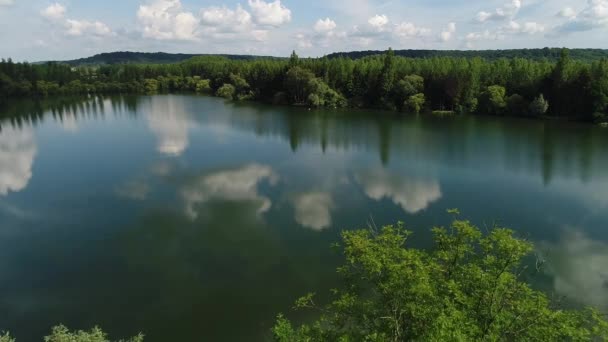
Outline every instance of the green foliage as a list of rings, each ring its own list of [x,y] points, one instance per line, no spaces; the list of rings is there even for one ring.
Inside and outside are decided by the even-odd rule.
[[[405,103],[404,107],[409,111],[418,114],[424,106],[426,99],[425,100],[425,95],[421,93],[410,96],[405,102]]]
[[[0,342],[15,342],[15,340],[10,337],[9,333],[0,333]]]
[[[228,100],[232,100],[234,97],[236,93],[236,88],[231,84],[225,83],[227,84],[222,85],[217,91],[216,95],[219,97],[222,97]]]
[[[468,221],[456,220],[448,227],[433,228],[436,249],[430,252],[406,247],[411,233],[400,224],[383,228],[378,232],[367,230],[349,231],[342,233],[345,262],[337,271],[344,278],[344,286],[332,291],[334,299],[326,306],[318,306],[314,301],[314,295],[310,294],[297,301],[296,307],[302,309],[318,309],[321,315],[315,322],[296,327],[280,314],[272,331],[277,341],[521,341],[575,341],[608,340],[608,323],[600,313],[593,309],[569,310],[557,307],[542,293],[533,289],[520,278],[526,270],[523,261],[534,248],[530,242],[516,238],[512,230],[496,227],[486,235]]]
[[[144,82],[144,86],[146,93],[154,93],[158,92],[159,88],[159,82],[155,79],[146,79]]]
[[[429,54],[413,51],[399,53],[392,51],[354,60],[346,57],[300,59],[294,52],[290,58],[243,58],[215,56],[201,56],[184,60],[181,55],[174,64],[115,64],[92,66],[86,63],[78,66],[56,63],[31,64],[27,63],[16,63],[10,60],[0,60],[0,97],[32,96],[32,95],[142,93],[189,91],[216,93],[225,84],[232,84],[236,90],[229,98],[241,100],[247,99],[276,102],[275,94],[286,94],[289,104],[336,107],[348,104],[354,107],[382,108],[392,110],[414,110],[421,97],[414,98],[415,103],[409,101],[412,96],[423,94],[425,99],[424,106],[431,110],[452,111],[459,113],[531,115],[530,106],[524,106],[524,102],[529,102],[542,93],[551,105],[542,115],[593,121],[600,115],[608,115],[608,61],[590,57],[591,62],[584,62],[568,55],[568,50],[543,49],[536,51],[529,50],[472,52],[436,52]],[[121,53],[104,55],[110,62],[132,58],[143,61],[152,58],[169,61],[173,56]],[[596,51],[574,50],[572,56],[587,53],[594,56]],[[544,59],[534,57],[539,55],[548,57]],[[539,110],[531,114],[539,117]],[[223,95],[229,94],[224,88]],[[279,103],[285,102],[282,96]]]
[[[211,92],[212,89],[211,88],[210,80],[206,79],[204,80],[200,80],[195,83],[195,91],[199,93],[207,93]]]
[[[498,85],[494,85],[488,87],[482,95],[482,101],[483,105],[482,107],[488,114],[492,114],[496,115],[503,114],[506,107],[507,107],[506,96],[506,89],[502,86]]]
[[[88,331],[77,331],[71,332],[66,326],[60,325],[53,328],[51,334],[43,338],[45,342],[111,342],[106,333],[103,332],[100,328],[96,327],[87,332]],[[120,340],[116,342],[144,342],[144,335],[140,333],[136,336],[126,340]],[[5,333],[4,335],[0,334],[0,342],[15,342],[16,340],[11,338],[9,334]]]
[[[46,342],[111,342],[106,335],[101,329],[97,327],[93,328],[90,332],[82,331],[70,332],[69,329],[64,326],[60,325],[52,329],[51,335],[45,337],[44,340]],[[121,340],[118,342],[143,342],[144,338],[142,334],[136,336],[127,340]]]
[[[529,111],[531,115],[536,116],[540,116],[545,115],[549,108],[549,104],[545,99],[543,95],[541,93],[541,95],[535,98],[531,103],[529,107]]]
[[[510,96],[509,96],[506,101],[507,107],[509,114],[516,116],[526,112],[529,106],[527,102],[524,97],[518,94],[514,94]]]

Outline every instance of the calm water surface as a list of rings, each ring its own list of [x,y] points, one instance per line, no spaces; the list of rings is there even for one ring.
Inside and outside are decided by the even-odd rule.
[[[0,330],[10,330],[21,341],[37,340],[59,322],[81,330],[98,324],[116,337],[145,332],[148,341],[250,341],[266,339],[277,312],[288,313],[295,298],[310,291],[323,292],[336,284],[335,267],[340,259],[328,246],[339,239],[339,230],[392,223],[402,219],[414,233],[416,246],[430,246],[430,226],[450,223],[446,208],[456,208],[481,227],[499,223],[513,228],[538,244],[538,254],[550,260],[545,270],[534,283],[578,303],[608,307],[608,129],[586,125],[490,118],[435,119],[420,117],[394,117],[388,113],[311,111],[251,104],[229,104],[215,98],[163,95],[146,97],[58,99],[46,104],[27,102],[0,108]]]

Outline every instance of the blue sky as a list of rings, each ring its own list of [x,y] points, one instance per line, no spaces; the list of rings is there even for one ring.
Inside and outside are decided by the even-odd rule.
[[[79,58],[102,52],[124,50],[153,52],[157,51],[191,53],[225,53],[285,56],[295,49],[301,56],[318,56],[337,51],[396,48],[401,49],[488,49],[550,47],[593,48],[608,48],[608,0],[478,0],[460,1],[438,0],[311,0],[305,1],[283,0],[55,0],[0,0],[0,56],[29,61]]]

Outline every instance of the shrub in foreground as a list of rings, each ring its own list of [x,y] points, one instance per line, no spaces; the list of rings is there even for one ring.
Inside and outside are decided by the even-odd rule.
[[[332,291],[334,298],[330,304],[320,306],[315,303],[314,293],[297,300],[296,308],[320,309],[320,318],[312,323],[296,327],[280,314],[273,329],[275,339],[279,341],[496,341],[608,341],[608,323],[596,309],[572,310],[563,309],[544,294],[533,289],[521,279],[526,270],[524,259],[534,250],[531,243],[515,237],[512,230],[497,227],[484,236],[479,229],[466,220],[456,220],[447,228],[433,228],[436,249],[430,252],[407,247],[410,232],[401,225],[384,227],[381,231],[364,230],[343,232],[344,265],[338,268],[338,272],[344,279],[344,286]]]

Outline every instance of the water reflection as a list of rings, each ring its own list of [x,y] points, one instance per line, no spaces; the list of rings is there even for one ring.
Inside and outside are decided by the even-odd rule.
[[[544,242],[540,244],[540,249],[548,260],[547,271],[553,278],[554,289],[558,294],[563,295],[580,303],[591,305],[604,309],[608,309],[608,243],[591,239],[580,230],[568,230],[562,234],[561,239],[557,242]]]
[[[387,198],[400,207],[408,213],[413,214],[426,209],[434,202],[440,199],[442,195],[439,182],[427,176],[414,176],[401,173],[397,173],[379,168],[362,172],[356,174],[355,179],[363,188],[366,195],[370,198],[377,201]]]
[[[0,195],[6,195],[10,192],[19,192],[26,188],[32,176],[32,168],[37,151],[37,147],[32,126],[26,126],[19,128],[13,127],[5,124],[0,132]]]
[[[205,174],[188,183],[181,191],[181,195],[185,203],[185,214],[193,220],[198,218],[199,214],[198,210],[203,204],[214,201],[243,202],[252,202],[256,207],[256,213],[261,214],[271,209],[272,203],[270,199],[259,194],[258,191],[258,186],[262,181],[268,181],[273,186],[278,180],[278,175],[274,172],[270,166],[255,164],[251,164],[236,169],[219,171],[209,174]]]
[[[184,102],[178,97],[169,97],[163,98],[155,97],[151,97],[141,104],[141,109],[150,129],[157,137],[158,141],[157,150],[162,154],[170,156],[180,156],[187,148],[189,144],[189,129],[196,123],[190,118],[190,114],[184,106]]]
[[[330,193],[324,192],[310,192],[297,195],[293,201],[295,209],[295,219],[298,224],[316,230],[321,230],[331,226],[332,220],[330,210],[334,208],[335,205]]]

